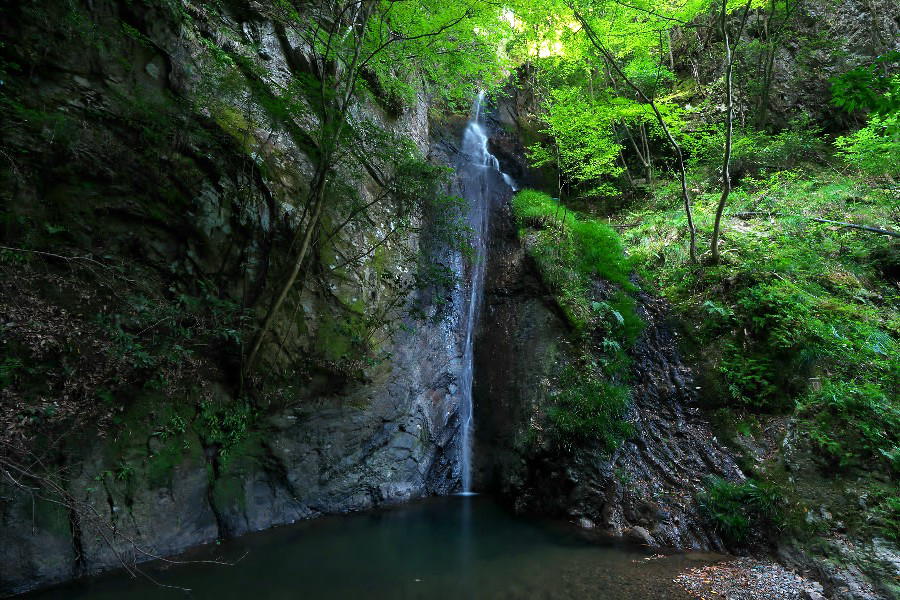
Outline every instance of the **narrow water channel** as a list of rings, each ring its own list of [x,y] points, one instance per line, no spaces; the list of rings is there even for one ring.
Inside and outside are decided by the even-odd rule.
[[[238,540],[196,550],[182,559],[243,558],[234,566],[187,564],[172,566],[150,565],[145,569],[162,584],[191,588],[189,597],[220,600],[407,599],[450,599],[471,598],[504,599],[687,600],[691,597],[671,582],[682,569],[718,560],[709,554],[676,554],[659,558],[633,547],[616,546],[585,538],[584,532],[566,523],[522,519],[507,513],[486,496],[454,497],[429,500],[369,513],[323,518],[242,537]],[[149,600],[185,597],[184,593],[118,573],[27,596],[32,600]]]

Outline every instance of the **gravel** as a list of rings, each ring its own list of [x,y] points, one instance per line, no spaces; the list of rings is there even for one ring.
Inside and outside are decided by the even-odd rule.
[[[777,564],[748,558],[740,558],[726,562],[690,569],[677,576],[673,581],[700,600],[824,600],[821,585],[805,578]]]

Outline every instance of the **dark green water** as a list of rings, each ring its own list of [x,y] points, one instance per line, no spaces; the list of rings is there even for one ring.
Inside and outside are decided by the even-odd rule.
[[[232,542],[191,552],[185,559],[221,558],[230,560],[247,554],[236,566],[186,564],[162,568],[149,565],[144,568],[162,583],[191,588],[190,598],[227,600],[374,599],[428,599],[509,598],[621,600],[688,600],[690,596],[676,588],[671,580],[683,569],[715,561],[715,556],[682,554],[647,560],[648,555],[635,548],[615,546],[585,539],[582,532],[566,524],[526,520],[509,515],[487,497],[435,499],[371,513],[321,519],[246,536]],[[185,592],[163,589],[145,580],[115,574],[29,596],[30,600],[132,600],[185,598]]]

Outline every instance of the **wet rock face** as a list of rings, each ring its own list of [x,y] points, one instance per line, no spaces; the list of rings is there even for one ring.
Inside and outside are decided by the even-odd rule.
[[[838,600],[895,600],[900,597],[900,587],[897,583],[900,572],[900,552],[887,540],[876,538],[870,541],[850,540],[843,536],[835,536],[819,541],[827,551],[812,552],[793,543],[786,544],[778,548],[777,556],[782,563],[795,570],[810,574],[823,583],[826,597]]]
[[[768,21],[768,8],[752,11],[741,41],[735,45],[737,54],[745,53],[752,58],[736,72],[738,78],[744,78],[757,84],[763,82],[766,58],[755,55],[760,46],[765,47],[773,35],[776,39],[767,102],[766,125],[778,129],[789,126],[798,115],[808,114],[813,122],[833,132],[842,132],[859,125],[858,117],[847,114],[831,104],[831,79],[861,65],[870,65],[875,58],[893,50],[900,50],[900,21],[895,0],[806,0],[789,3],[791,13],[786,25],[782,14]],[[715,104],[721,103],[721,90],[715,87],[722,74],[721,42],[715,32],[702,42],[693,34],[682,31],[673,35],[676,70],[683,76],[691,76],[715,91],[700,92]],[[748,89],[737,94],[737,110],[759,110],[756,94]]]
[[[217,474],[200,452],[190,452],[158,483],[149,476],[149,467],[137,459],[128,478],[120,478],[108,458],[109,449],[102,440],[75,439],[60,466],[67,471],[66,490],[87,515],[79,515],[37,498],[37,515],[30,495],[7,485],[0,487],[0,565],[0,594],[16,593],[123,565],[122,561],[141,561],[177,553],[195,545],[316,516],[360,510],[434,494],[450,494],[458,485],[457,449],[458,419],[454,395],[454,364],[445,344],[454,334],[446,323],[441,329],[421,332],[399,342],[389,380],[357,389],[352,395],[320,400],[321,405],[284,411],[271,417],[265,427],[265,436],[247,453],[233,458]],[[192,448],[200,448],[200,440],[192,439]]]
[[[641,294],[638,313],[647,324],[632,353],[634,359],[632,393],[634,407],[631,417],[636,433],[635,437],[626,441],[605,466],[593,463],[587,473],[587,500],[601,493],[606,502],[600,514],[606,527],[617,534],[632,524],[647,527],[660,545],[697,549],[723,549],[722,541],[708,526],[700,513],[696,498],[706,476],[717,475],[730,480],[742,480],[743,475],[728,450],[718,442],[697,408],[691,406],[696,400],[694,374],[682,361],[677,349],[677,339],[667,322],[667,313],[664,301]]]
[[[555,309],[552,296],[545,290],[518,240],[508,203],[502,203],[492,217],[481,322],[475,345],[474,386],[475,434],[476,489],[491,489],[509,498],[523,492],[531,460],[531,427],[541,415],[548,380],[552,375],[556,361],[562,359],[567,334],[565,322]],[[552,486],[556,473],[542,484]]]
[[[804,111],[815,117],[818,122],[835,123],[835,119],[845,118],[826,102],[830,95],[830,79],[862,64],[869,64],[874,58],[892,50],[900,50],[900,21],[895,0],[845,0],[838,2],[817,0],[801,4],[797,27],[798,34],[790,37],[776,56],[775,77],[771,93],[772,111],[786,121],[785,115]],[[820,41],[812,46],[801,41],[803,37]]]

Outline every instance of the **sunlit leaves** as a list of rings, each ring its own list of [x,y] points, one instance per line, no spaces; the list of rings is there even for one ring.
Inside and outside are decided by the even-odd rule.
[[[567,0],[539,5],[514,3],[517,36],[510,45],[512,54],[531,64],[531,85],[541,102],[548,140],[531,148],[530,158],[537,165],[556,164],[567,183],[576,183],[578,193],[600,196],[616,193],[611,181],[624,171],[623,147],[633,127],[639,127],[643,136],[665,136],[647,99],[652,98],[676,139],[680,136],[682,111],[667,97],[668,89],[677,79],[666,65],[669,50],[667,30],[685,24],[710,7],[709,0],[690,0],[686,2],[652,2],[640,0],[631,3],[614,0]],[[586,35],[587,26],[610,52],[606,57]],[[622,68],[621,72],[606,63],[615,59]]]
[[[614,103],[595,101],[585,97],[578,88],[570,87],[552,91],[545,116],[548,126],[545,131],[554,141],[560,170],[576,182],[595,182],[606,176],[616,176],[622,171],[615,162],[622,147],[615,141],[612,129],[617,117]],[[552,151],[539,146],[532,150],[532,158],[540,162],[548,162],[554,158]]]
[[[378,84],[390,92],[410,100],[418,84],[425,83],[439,96],[452,105],[467,104],[478,87],[487,87],[498,84],[504,78],[505,59],[498,49],[511,30],[511,25],[504,17],[499,5],[478,0],[463,0],[458,2],[395,0],[383,0],[370,21],[366,41],[367,67],[373,71]]]
[[[864,173],[874,176],[897,176],[900,172],[900,111],[893,114],[881,117],[876,114],[871,115],[866,126],[850,135],[838,137],[835,141],[839,153],[845,161],[854,166]]]
[[[833,104],[849,113],[861,110],[866,110],[885,115],[900,111],[900,52],[894,51],[883,54],[870,64],[858,67],[832,79],[831,91]]]

